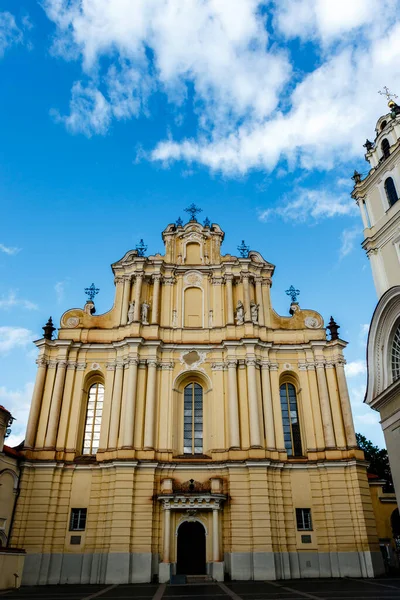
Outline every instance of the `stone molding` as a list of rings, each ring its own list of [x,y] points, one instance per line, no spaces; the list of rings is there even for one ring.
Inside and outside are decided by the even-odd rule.
[[[223,494],[212,494],[190,493],[190,495],[175,493],[176,494],[160,495],[157,498],[164,510],[220,510],[224,502],[227,498],[227,496]]]

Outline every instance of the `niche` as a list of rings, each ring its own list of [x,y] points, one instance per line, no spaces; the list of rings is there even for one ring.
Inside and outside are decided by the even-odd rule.
[[[189,287],[184,292],[184,327],[193,328],[203,328],[203,305],[202,290],[194,287]]]
[[[188,264],[201,264],[202,262],[200,254],[200,244],[195,242],[191,242],[186,245],[186,252],[185,263]]]

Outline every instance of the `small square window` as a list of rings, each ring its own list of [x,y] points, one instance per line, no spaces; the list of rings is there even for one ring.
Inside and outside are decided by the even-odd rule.
[[[312,531],[311,508],[296,508],[296,515],[297,529],[300,531]]]
[[[70,531],[81,531],[85,530],[87,513],[87,508],[72,508],[71,510],[70,527]]]

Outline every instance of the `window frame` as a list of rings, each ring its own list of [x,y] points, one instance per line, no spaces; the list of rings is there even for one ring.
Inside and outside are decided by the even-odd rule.
[[[280,385],[279,389],[280,391],[280,403],[281,407],[285,449],[289,458],[299,458],[304,456],[303,451],[302,436],[301,431],[299,410],[298,393],[295,384],[291,381],[283,381]],[[296,409],[296,416],[297,420],[294,424],[292,421],[290,396],[288,390],[288,386],[293,386]],[[285,438],[286,431],[285,428],[289,425],[291,442],[290,447],[290,452],[288,451],[289,447]],[[295,438],[293,429],[293,425],[298,425],[298,437]],[[284,407],[282,395],[282,388],[285,387],[285,398],[286,406]],[[284,409],[288,414],[287,419],[284,415]],[[288,422],[285,423],[286,418]]]
[[[298,531],[313,531],[313,525],[311,512],[311,508],[295,508],[296,526]]]
[[[99,448],[100,437],[104,404],[105,387],[103,381],[92,381],[89,386],[86,393],[86,401],[85,416],[83,424],[82,449],[82,455],[87,456],[95,456]],[[94,399],[91,399],[91,391],[96,388]],[[99,393],[102,389],[101,399],[99,399]],[[91,426],[91,432],[88,431],[88,426]],[[89,411],[93,411],[93,415],[89,415]],[[86,442],[89,442],[89,446],[85,447]],[[88,423],[89,419],[92,419],[92,423]],[[90,406],[92,402],[95,406]],[[100,422],[96,422],[97,418]],[[95,435],[99,437],[94,438]]]
[[[382,156],[384,160],[390,157],[390,148],[391,146],[389,141],[386,137],[382,139],[381,144],[381,148]]]
[[[202,385],[195,381],[191,381],[183,388],[183,454],[188,456],[201,455],[204,453],[204,390]],[[196,396],[195,391],[196,389],[201,390],[201,394],[197,394],[200,397],[201,405],[196,407],[195,400]],[[190,424],[190,437],[184,437],[189,430],[187,426]],[[187,441],[190,441],[190,451],[187,451],[188,446]],[[196,437],[195,433],[201,433],[201,435]],[[196,429],[196,425],[200,425],[202,427]],[[186,392],[191,388],[191,394]],[[201,440],[201,448],[198,442],[198,440]]]
[[[384,189],[387,201],[389,205],[389,209],[399,200],[395,182],[392,176],[387,176],[384,182]],[[388,189],[387,184],[390,179],[392,188],[391,186],[390,192]]]
[[[71,508],[70,517],[69,527],[69,531],[85,531],[86,527],[87,519],[87,508]],[[74,518],[76,515],[78,521],[76,526],[74,526]],[[83,517],[83,526],[80,526],[82,517]]]

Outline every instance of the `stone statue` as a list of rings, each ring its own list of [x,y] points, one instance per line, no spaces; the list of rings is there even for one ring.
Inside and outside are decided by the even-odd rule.
[[[146,301],[142,303],[141,308],[141,322],[146,325],[149,324],[148,321],[148,314],[150,306]]]
[[[209,320],[208,318],[209,323],[208,324],[209,328],[212,328],[213,326],[213,311],[211,308],[209,311]]]
[[[134,313],[135,301],[131,301],[129,304],[128,315],[128,324],[130,324],[133,322],[134,318]]]
[[[177,310],[175,309],[173,309],[172,314],[172,327],[176,328],[177,326]]]
[[[237,325],[240,325],[244,323],[244,317],[245,313],[243,304],[239,299],[238,301],[235,314],[236,322]]]
[[[257,304],[253,301],[251,301],[250,306],[251,319],[253,323],[254,324],[258,324],[258,318],[259,308],[259,304]]]

